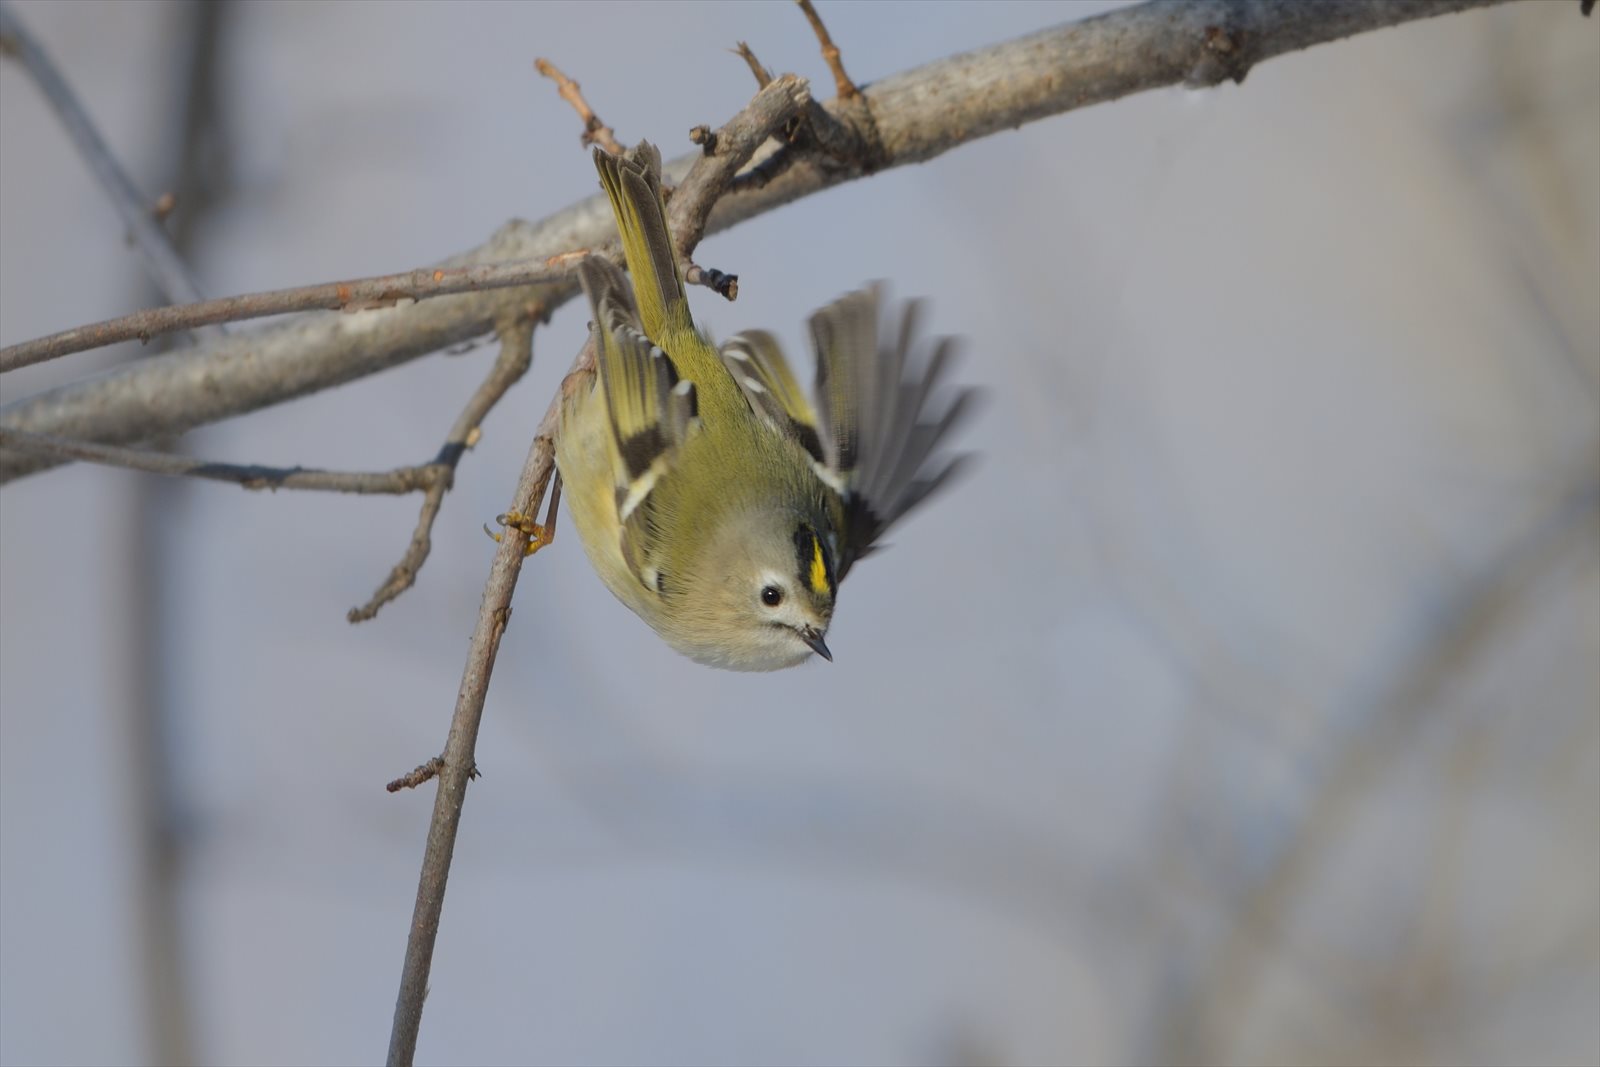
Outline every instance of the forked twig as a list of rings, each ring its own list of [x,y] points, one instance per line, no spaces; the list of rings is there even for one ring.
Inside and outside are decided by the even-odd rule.
[[[478,440],[482,420],[530,366],[533,324],[544,316],[543,305],[534,304],[500,328],[501,348],[493,367],[459,414],[435,458],[426,463],[378,472],[333,471],[300,467],[285,468],[222,463],[156,451],[103,444],[0,428],[0,446],[65,459],[72,459],[163,475],[193,477],[235,484],[250,490],[285,489],[350,493],[400,495],[421,490],[425,492],[417,523],[405,553],[370,599],[346,614],[351,623],[372,619],[384,605],[411,587],[431,550],[431,531],[462,457]]]
[[[532,362],[532,338],[535,321],[543,316],[543,309],[536,306],[525,316],[516,318],[500,328],[500,351],[492,368],[455,421],[432,467],[442,472],[428,486],[411,539],[401,559],[366,603],[348,610],[347,621],[354,623],[373,619],[382,606],[396,598],[412,586],[431,549],[431,532],[446,493],[453,485],[454,472],[465,452],[477,443],[482,420],[514,384],[523,377]]]

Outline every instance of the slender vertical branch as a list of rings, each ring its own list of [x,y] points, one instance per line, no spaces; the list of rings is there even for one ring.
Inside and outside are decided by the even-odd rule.
[[[447,882],[468,781],[476,773],[475,746],[493,667],[511,612],[511,601],[525,556],[522,538],[504,537],[494,557],[471,642],[444,751],[436,765],[438,783],[398,993],[387,1060],[390,1067],[409,1067],[413,1062]],[[511,511],[534,515],[552,476],[554,465],[553,434],[561,397],[557,396],[534,438],[510,507]],[[588,343],[575,366],[575,373],[593,358],[593,345]]]

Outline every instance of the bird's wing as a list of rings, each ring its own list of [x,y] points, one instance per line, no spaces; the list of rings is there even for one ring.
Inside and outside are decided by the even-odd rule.
[[[691,380],[680,380],[671,358],[644,334],[622,270],[601,257],[588,257],[579,264],[579,277],[590,300],[598,337],[597,366],[609,424],[615,446],[615,501],[621,533],[623,556],[642,584],[659,592],[659,571],[651,564],[647,541],[653,525],[650,520],[652,492],[671,469],[677,451],[698,426],[696,390]]]
[[[881,288],[876,285],[845,296],[814,313],[809,323],[817,358],[816,394],[825,463],[843,487],[846,523],[838,568],[840,579],[854,562],[871,551],[888,528],[953,476],[972,457],[962,454],[947,458],[934,456],[935,450],[974,406],[978,391],[967,386],[936,405],[929,402],[956,354],[954,338],[939,338],[929,354],[914,350],[920,304],[906,302],[896,331],[880,338]]]

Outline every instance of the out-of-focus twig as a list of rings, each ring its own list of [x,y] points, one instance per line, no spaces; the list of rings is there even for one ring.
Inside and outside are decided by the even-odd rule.
[[[746,63],[757,83],[758,90],[764,88],[772,81],[772,75],[758,59],[746,41],[739,41],[733,51]]]
[[[1550,502],[1542,515],[1450,594],[1444,605],[1429,603],[1412,652],[1378,690],[1365,694],[1351,713],[1335,716],[1337,731],[1321,760],[1321,770],[1309,787],[1310,807],[1291,823],[1274,853],[1259,865],[1261,873],[1239,897],[1231,929],[1205,966],[1206,980],[1194,984],[1189,1002],[1162,1017],[1156,1063],[1206,1063],[1218,1060],[1231,1032],[1248,1025],[1263,976],[1262,942],[1282,938],[1292,907],[1310,891],[1310,878],[1320,860],[1335,852],[1336,839],[1347,827],[1363,798],[1371,795],[1382,767],[1402,753],[1428,716],[1439,711],[1442,696],[1522,598],[1536,585],[1532,577],[1570,544],[1592,545],[1600,515],[1600,469],[1585,461],[1566,481],[1566,490]]]
[[[140,193],[113,155],[68,84],[9,3],[0,3],[0,38],[4,39],[4,52],[19,59],[58,116],[67,133],[106,192],[127,227],[162,292],[176,303],[193,303],[204,299],[199,287],[166,232],[149,208],[151,201]],[[210,333],[220,337],[220,329]]]
[[[834,43],[825,25],[813,6],[812,0],[796,0],[817,38],[824,59],[835,79],[837,96],[842,100],[848,100],[858,94],[858,89],[843,68],[840,50]]]

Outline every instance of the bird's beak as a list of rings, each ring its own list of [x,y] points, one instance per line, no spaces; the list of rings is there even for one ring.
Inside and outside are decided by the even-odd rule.
[[[818,655],[830,662],[834,659],[825,642],[823,633],[810,626],[799,628],[798,632],[804,642],[810,646]]]

